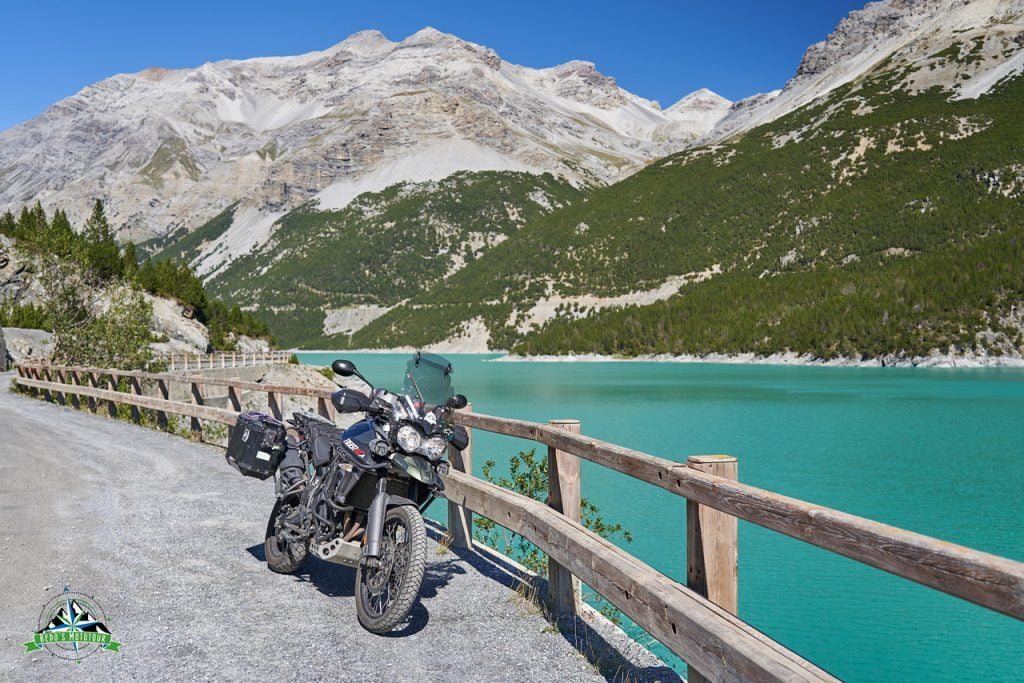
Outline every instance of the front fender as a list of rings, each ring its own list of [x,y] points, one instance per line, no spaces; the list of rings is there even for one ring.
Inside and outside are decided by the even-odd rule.
[[[401,496],[389,495],[386,504],[386,508],[390,509],[391,508],[403,505],[411,505],[415,507],[417,505],[411,500]]]

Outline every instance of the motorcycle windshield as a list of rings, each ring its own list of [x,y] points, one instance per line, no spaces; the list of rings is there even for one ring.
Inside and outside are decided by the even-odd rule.
[[[451,383],[452,365],[447,359],[434,354],[417,352],[408,362],[403,387],[403,393],[418,403],[431,406],[443,406],[454,394]]]

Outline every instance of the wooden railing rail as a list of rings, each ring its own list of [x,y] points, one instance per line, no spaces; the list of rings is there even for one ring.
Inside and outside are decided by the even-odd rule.
[[[446,497],[527,538],[561,565],[592,587],[652,635],[713,681],[833,681],[837,679],[769,638],[735,616],[666,576],[543,503],[457,471],[451,471],[446,478]]]
[[[72,392],[80,396],[117,403],[185,416],[195,419],[204,419],[234,426],[237,420],[237,412],[207,406],[186,404],[182,402],[120,392],[115,389],[103,389],[82,385],[65,385],[23,376],[16,378],[19,385],[44,391],[58,391],[57,387],[62,387],[63,391]]]
[[[736,482],[736,460],[727,456],[702,456],[682,464],[582,435],[577,420],[555,420],[547,425],[480,414],[467,409],[455,418],[471,432],[477,429],[531,440],[549,447],[549,506],[471,476],[472,448],[451,459],[452,469],[446,479],[450,530],[455,546],[472,546],[472,510],[529,539],[550,556],[549,590],[554,614],[572,614],[579,599],[578,580],[584,581],[691,665],[691,680],[834,680],[831,676],[736,618],[736,518],[748,521],[1011,616],[1024,620],[1024,564]],[[269,411],[280,416],[279,395],[316,397],[319,413],[333,417],[329,389],[282,386],[203,376],[44,365],[20,365],[16,382],[63,404],[87,397],[89,410],[96,413],[98,400],[108,400],[112,416],[116,416],[115,402],[155,410],[165,427],[167,413],[191,417],[194,431],[203,419],[234,426],[240,406],[239,391],[266,392]],[[583,527],[579,517],[579,457],[663,488],[687,500],[688,589]],[[232,411],[205,405],[205,385],[226,387]],[[191,403],[169,400],[167,387],[172,381],[191,384]],[[140,381],[156,382],[160,396],[143,396]],[[118,379],[128,378],[129,392],[118,391]],[[100,388],[104,376],[110,388]]]
[[[187,383],[191,382],[211,386],[228,387],[244,391],[251,391],[329,399],[334,390],[315,387],[304,387],[248,381],[238,379],[196,375],[185,375],[168,372],[156,373],[99,368],[84,366],[60,366],[60,370],[69,373],[94,373],[121,378],[130,378],[138,380],[145,380]],[[51,366],[29,363],[19,366],[29,371],[35,368],[44,369]]]
[[[1024,619],[1024,563],[1014,561],[768,491],[696,470],[683,464],[537,423],[473,413],[458,416],[463,425],[501,434],[529,439],[568,452],[662,488],[687,499],[939,590],[1017,618]]]

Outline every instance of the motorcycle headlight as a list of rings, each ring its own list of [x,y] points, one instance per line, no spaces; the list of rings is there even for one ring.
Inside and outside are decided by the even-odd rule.
[[[405,425],[399,428],[396,437],[399,447],[407,453],[413,453],[421,446],[423,439],[419,431],[414,427],[410,425]]]
[[[443,437],[436,436],[427,439],[423,447],[422,452],[431,460],[437,460],[446,452],[447,442]]]

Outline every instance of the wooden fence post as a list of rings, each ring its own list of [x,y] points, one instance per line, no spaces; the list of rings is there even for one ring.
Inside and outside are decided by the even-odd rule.
[[[118,414],[117,403],[108,399],[107,404],[108,413],[109,417],[116,419]],[[114,392],[118,391],[118,385],[117,380],[114,375],[108,375],[108,388]]]
[[[580,506],[581,496],[580,462],[578,456],[548,446],[548,505],[572,521],[580,522],[581,516]],[[548,563],[548,576],[549,608],[555,617],[573,616],[577,614],[580,597],[580,582],[568,569],[549,558]],[[578,435],[581,430],[580,420],[567,420],[548,420],[549,425]]]
[[[472,549],[473,527],[473,515],[472,511],[450,501],[448,507],[448,530],[452,540],[451,547],[465,549]],[[468,428],[469,442],[466,448],[460,452],[453,448],[448,448],[448,457],[451,468],[472,476],[472,429]],[[468,404],[461,412],[472,412],[472,404]]]
[[[232,407],[236,412],[242,412],[242,410],[239,393],[237,388],[233,386],[227,386],[229,401]]]
[[[56,400],[61,406],[66,405],[66,394],[62,391],[56,391]],[[65,377],[63,372],[59,370],[55,370],[52,374],[56,376],[58,383],[63,384],[65,383]],[[52,376],[48,372],[48,376],[52,382],[53,381]]]
[[[203,437],[202,430],[202,426],[198,418],[192,417],[190,421],[192,440],[201,442]],[[204,398],[199,384],[195,382],[191,382],[192,403],[200,406],[204,404]]]
[[[39,367],[34,367],[29,369],[30,377],[42,381],[42,376]],[[33,395],[38,397],[39,395],[43,395],[45,400],[49,401],[49,393],[36,389]]]
[[[76,393],[71,393],[70,395],[72,406],[78,411],[81,407],[80,395]],[[71,384],[78,387],[81,383],[78,371],[70,370]]]
[[[90,386],[94,388],[99,388],[98,373],[89,371],[91,372],[87,372]],[[88,403],[90,412],[94,414],[97,412],[98,406],[98,400],[93,397],[88,397]]]
[[[687,583],[688,587],[733,614],[738,614],[738,534],[737,519],[730,515],[688,500],[686,504],[687,546]],[[688,467],[734,481],[738,479],[738,463],[736,458],[726,455],[690,456],[687,462]],[[708,680],[692,667],[688,667],[687,682],[692,683],[703,683]]]
[[[167,382],[163,379],[158,379],[157,382],[158,391],[161,398],[165,400],[169,400],[169,388]],[[164,431],[167,431],[169,423],[166,411],[157,411],[157,422],[160,429]]]
[[[137,376],[132,376],[129,380],[129,390],[131,394],[142,396],[141,384]],[[141,424],[141,411],[138,406],[132,405],[131,410],[132,421],[136,424]]]
[[[281,420],[282,418],[282,413],[278,396],[276,393],[271,391],[272,392],[268,392],[268,406],[272,414],[276,419]]]
[[[329,400],[320,396],[317,400],[317,406],[318,414],[323,417],[332,420],[334,419],[333,410],[333,404],[329,404]]]

